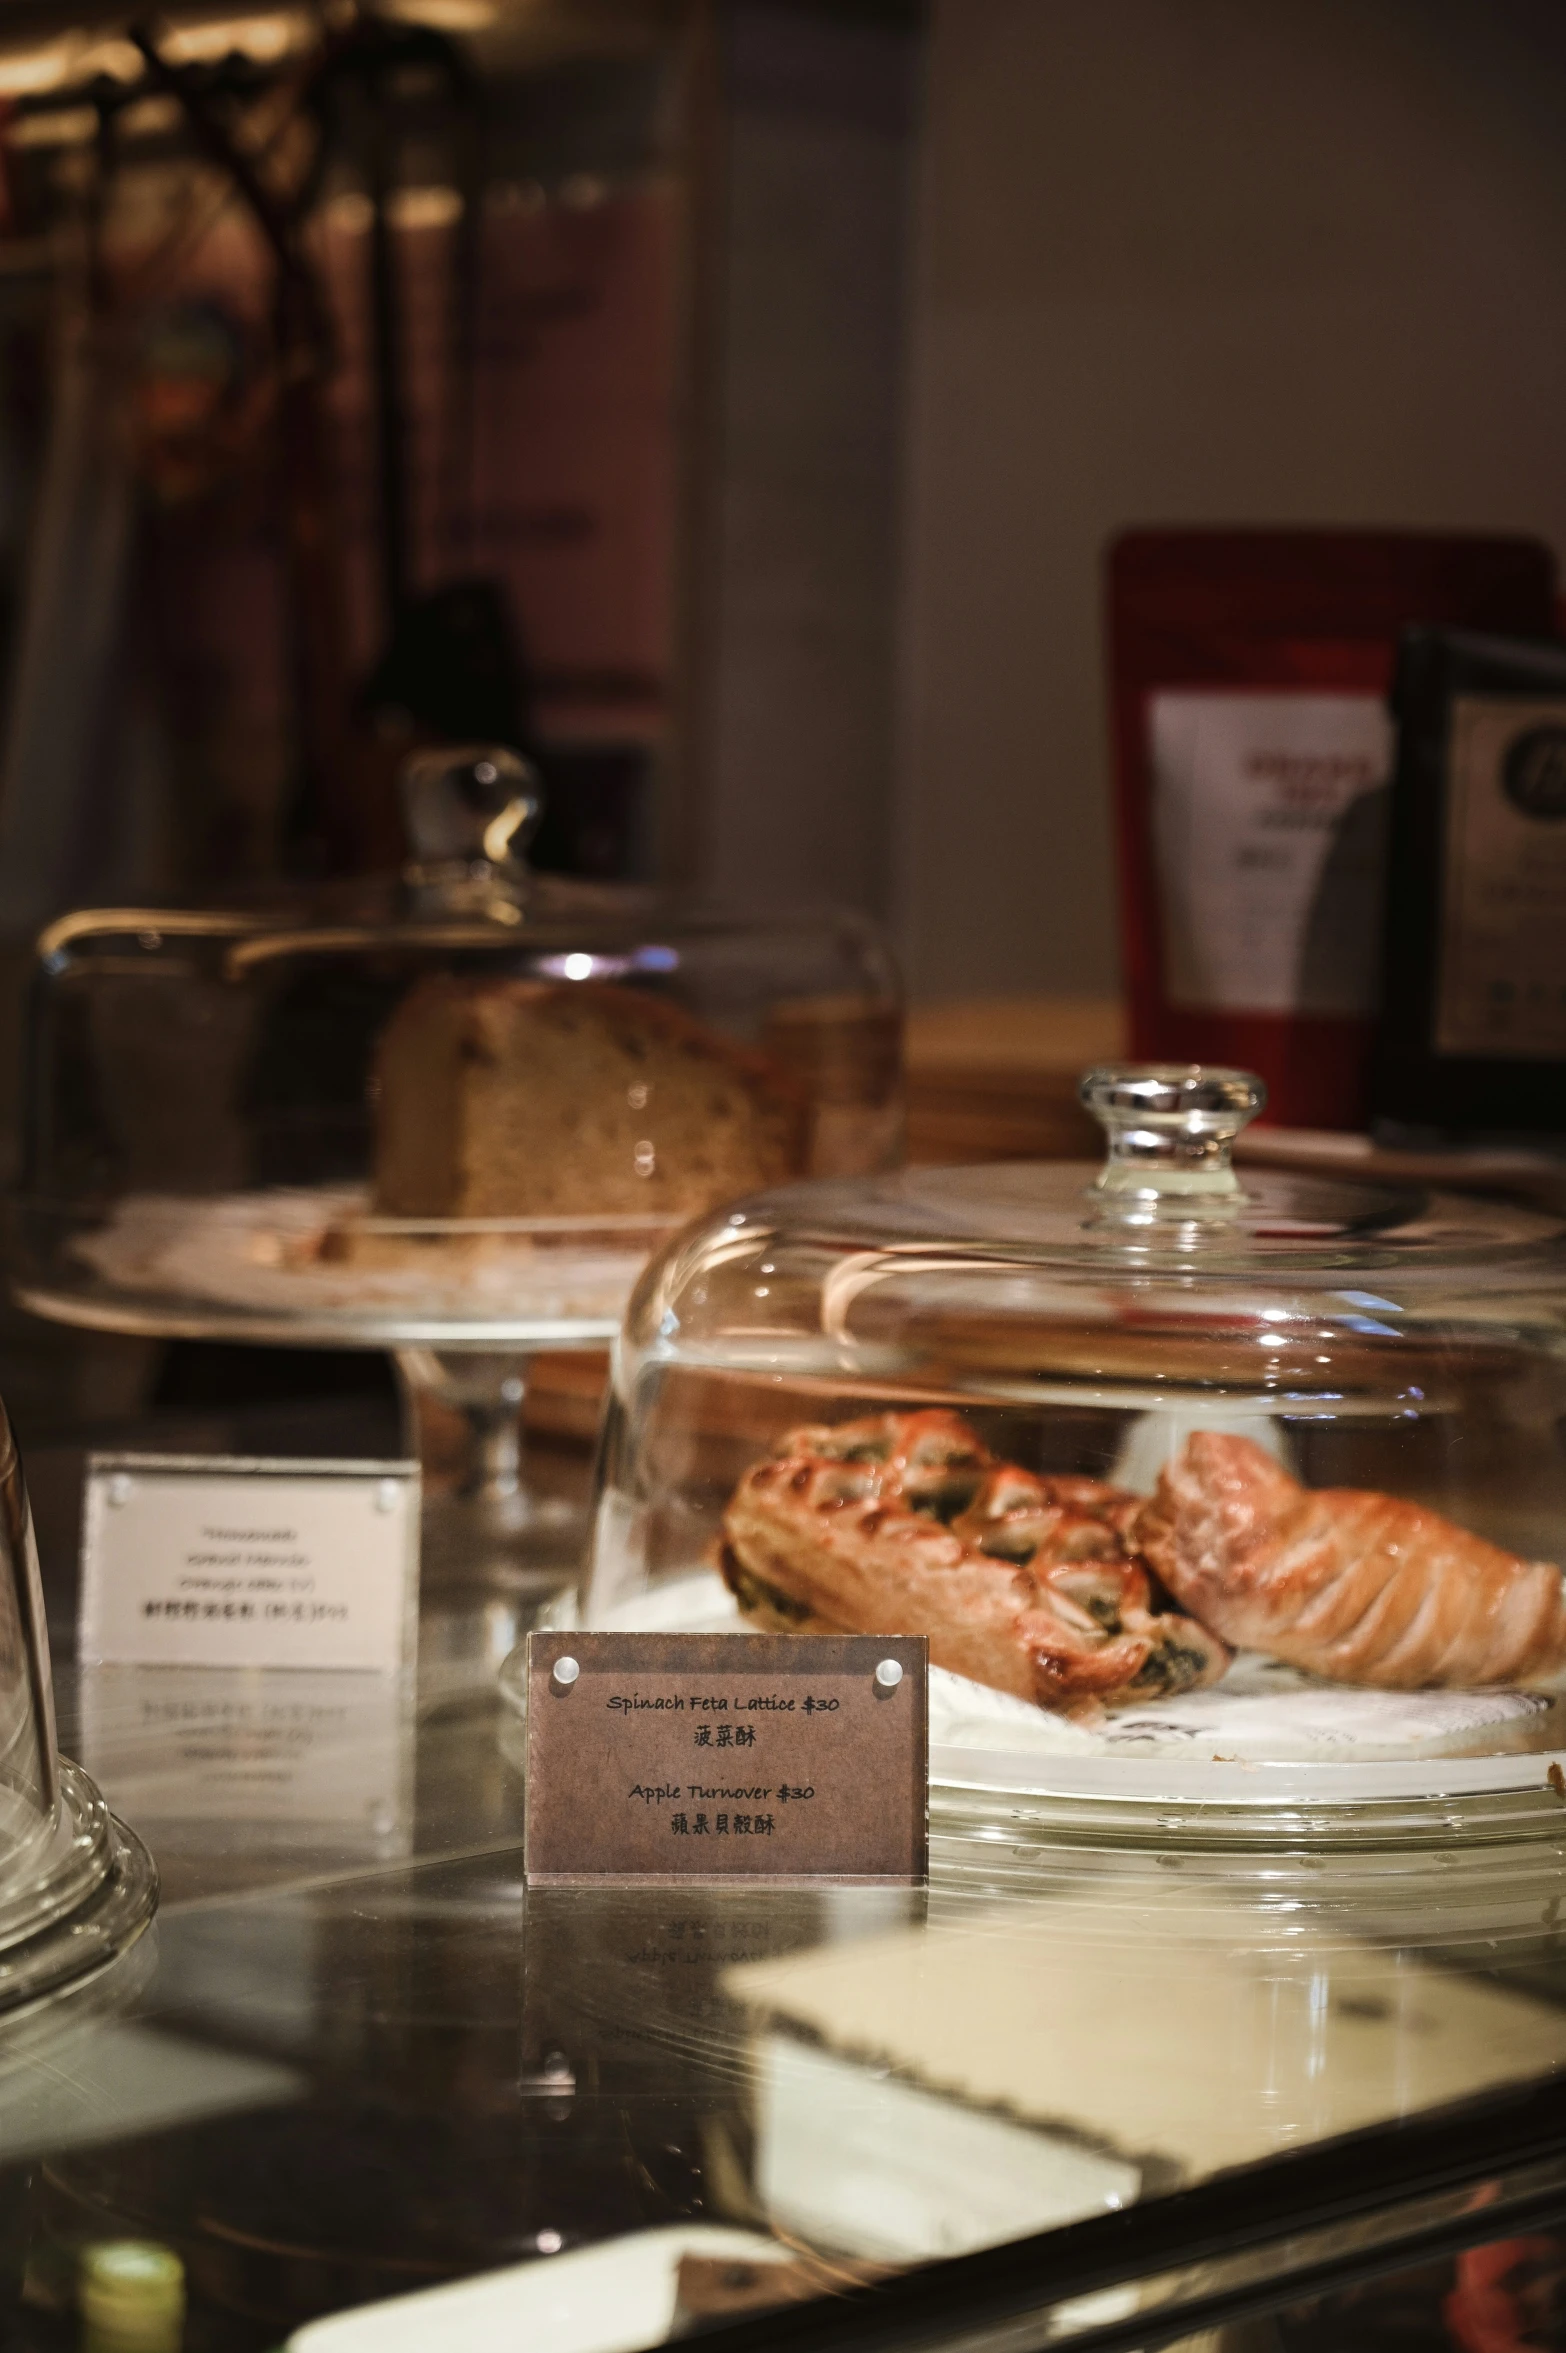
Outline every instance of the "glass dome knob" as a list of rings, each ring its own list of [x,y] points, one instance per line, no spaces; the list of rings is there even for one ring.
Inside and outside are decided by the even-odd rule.
[[[503,746],[468,745],[416,752],[403,765],[400,781],[406,823],[415,858],[422,864],[483,860],[495,866],[518,862],[542,815],[543,801],[536,770],[516,751]]]
[[[1264,1082],[1250,1072],[1213,1066],[1127,1063],[1096,1067],[1080,1082],[1080,1099],[1106,1129],[1108,1155],[1092,1189],[1096,1194],[1124,1197],[1128,1208],[1139,1203],[1155,1214],[1160,1201],[1179,1202],[1184,1216],[1204,1202],[1221,1213],[1224,1204],[1238,1202],[1241,1189],[1230,1160],[1233,1140],[1266,1103]]]

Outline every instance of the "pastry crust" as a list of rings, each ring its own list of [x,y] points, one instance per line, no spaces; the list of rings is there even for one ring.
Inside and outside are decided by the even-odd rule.
[[[1215,1681],[1229,1661],[1225,1645],[1181,1615],[1156,1611],[1150,1580],[1123,1540],[1140,1499],[1093,1479],[1041,1477],[997,1460],[953,1413],[930,1410],[797,1430],[740,1481],[725,1516],[723,1570],[747,1614],[772,1626],[927,1636],[934,1663],[1051,1709],[1065,1709],[1168,1695]]]
[[[1341,1681],[1392,1689],[1496,1687],[1548,1679],[1566,1667],[1566,1581],[1557,1565],[1514,1557],[1417,1504],[1366,1490],[1306,1490],[1250,1438],[1198,1431],[1165,1469],[1154,1497],[1135,1521],[1131,1538],[1178,1602],[1233,1645],[1263,1651],[1302,1669]]]

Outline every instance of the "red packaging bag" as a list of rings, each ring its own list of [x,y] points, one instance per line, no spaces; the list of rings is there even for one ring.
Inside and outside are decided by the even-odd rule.
[[[1553,632],[1557,577],[1551,549],[1533,538],[1318,530],[1180,530],[1125,533],[1108,552],[1109,638],[1123,936],[1133,1051],[1138,1057],[1242,1065],[1266,1079],[1269,1120],[1291,1127],[1362,1127],[1378,991],[1392,736],[1387,701],[1400,629],[1418,622],[1539,638]]]

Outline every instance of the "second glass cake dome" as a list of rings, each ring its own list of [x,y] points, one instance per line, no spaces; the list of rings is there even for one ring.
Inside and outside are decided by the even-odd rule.
[[[794,1175],[864,1172],[896,1164],[902,1147],[901,999],[895,969],[876,927],[852,914],[755,917],[663,893],[531,874],[521,853],[540,811],[529,768],[502,748],[420,753],[403,775],[412,863],[401,873],[247,908],[84,910],[55,922],[40,939],[30,1018],[26,1164],[12,1222],[11,1275],[21,1304],[56,1321],[150,1336],[393,1349],[423,1438],[458,1415],[468,1433],[461,1467],[431,1459],[422,1538],[424,1656],[487,1675],[580,1557],[579,1503],[525,1474],[518,1418],[532,1353],[606,1345],[649,1254],[696,1212]]]
[[[617,1353],[593,1543],[578,1607],[586,1624],[923,1633],[930,1639],[932,1782],[1094,1803],[1101,1825],[1121,1802],[1180,1823],[1259,1820],[1283,1805],[1330,1822],[1374,1802],[1419,1836],[1435,1803],[1507,1836],[1520,1820],[1566,1830],[1566,1223],[1505,1204],[1230,1168],[1231,1139],[1263,1101],[1259,1081],[1222,1070],[1132,1066],[1090,1073],[1082,1094],[1109,1131],[1103,1169],[1053,1164],[934,1170],[773,1190],[694,1225],[653,1262],[636,1292]]]
[[[19,1272],[25,1302],[80,1324],[358,1345],[564,1345],[611,1334],[647,1251],[697,1210],[790,1175],[865,1172],[901,1157],[901,1010],[894,968],[875,928],[850,914],[759,919],[620,885],[593,886],[530,873],[521,854],[541,808],[526,763],[499,748],[416,755],[403,780],[414,862],[401,874],[256,908],[82,910],[42,935],[33,996]]]

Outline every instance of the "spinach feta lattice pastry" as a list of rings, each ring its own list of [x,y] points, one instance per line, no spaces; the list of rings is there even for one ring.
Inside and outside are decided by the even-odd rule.
[[[1000,1461],[950,1411],[928,1410],[796,1430],[739,1482],[724,1519],[723,1573],[748,1617],[767,1628],[925,1635],[934,1664],[1054,1710],[1073,1710],[1169,1695],[1215,1682],[1229,1662],[1225,1645],[1194,1622],[1165,1607],[1126,1538],[1142,1499],[1089,1478],[1037,1475]]]

